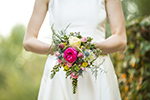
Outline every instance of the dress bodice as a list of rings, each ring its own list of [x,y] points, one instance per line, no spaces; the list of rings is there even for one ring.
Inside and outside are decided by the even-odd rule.
[[[68,29],[69,32],[79,32],[84,36],[89,36],[93,37],[94,41],[99,42],[99,41],[103,41],[105,38],[105,32],[106,18],[105,1],[106,0],[50,0],[49,5],[49,18],[50,24],[51,26],[54,22],[54,28],[55,30],[59,30],[63,29],[69,24],[71,24]]]

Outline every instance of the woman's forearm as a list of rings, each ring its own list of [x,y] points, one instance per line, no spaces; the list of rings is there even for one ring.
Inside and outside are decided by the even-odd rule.
[[[50,46],[51,45],[40,41],[36,38],[32,37],[34,38],[32,38],[25,40],[24,39],[23,45],[26,51],[29,51],[40,54],[47,54],[51,51],[48,52]]]
[[[42,42],[37,39],[39,31],[44,20],[48,9],[48,6],[49,0],[35,0],[34,8],[32,14],[32,15],[28,24],[28,25],[24,39],[23,44],[23,45],[25,49],[25,50],[40,54],[47,54],[50,52],[46,52],[49,50],[50,44],[45,44],[47,43]]]
[[[94,44],[97,46],[95,47],[101,47],[103,52],[103,54],[107,54],[116,52],[120,51],[124,51],[124,50],[126,46],[127,41],[126,34],[125,23],[124,16],[123,14],[120,0],[104,0],[106,1],[105,5],[106,3],[106,8],[107,14],[111,28],[112,34],[114,34],[105,40],[105,41],[98,43]]]
[[[96,47],[101,47],[103,55],[104,54],[108,54],[120,51],[124,51],[126,47],[126,41],[127,43],[126,37],[122,37],[118,35],[115,34],[111,36],[105,40],[106,41],[100,42],[95,44]]]

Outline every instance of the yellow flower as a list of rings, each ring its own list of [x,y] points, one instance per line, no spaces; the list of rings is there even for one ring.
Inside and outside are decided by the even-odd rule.
[[[81,46],[81,49],[85,48],[83,47],[85,46]]]
[[[64,41],[63,45],[66,46],[66,43]]]
[[[81,40],[79,38],[71,36],[69,39],[69,44],[74,47],[78,47],[76,48],[80,47],[81,43]]]
[[[89,46],[86,46],[86,49],[89,49]]]
[[[65,70],[69,70],[69,68],[66,64],[64,67]]]
[[[89,64],[87,62],[83,62],[82,65],[84,67],[85,67]]]

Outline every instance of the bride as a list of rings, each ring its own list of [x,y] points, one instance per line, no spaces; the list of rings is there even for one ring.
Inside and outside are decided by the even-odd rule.
[[[82,36],[88,36],[93,37],[94,42],[97,47],[102,47],[103,54],[107,54],[104,56],[100,56],[95,62],[95,64],[101,63],[103,59],[105,59],[104,63],[100,67],[108,72],[106,73],[99,74],[97,80],[95,80],[94,75],[91,74],[90,70],[87,70],[87,73],[84,73],[83,77],[80,77],[78,81],[78,86],[75,94],[72,93],[72,85],[70,79],[65,79],[64,71],[60,71],[52,80],[50,77],[52,67],[56,64],[55,57],[51,55],[47,58],[39,92],[38,100],[121,100],[121,98],[115,73],[113,65],[108,54],[120,51],[124,51],[126,44],[127,40],[126,38],[125,23],[123,14],[120,0],[35,0],[34,9],[27,28],[23,43],[25,50],[40,54],[48,54],[46,52],[49,48],[51,44],[47,44],[37,40],[38,33],[46,15],[47,11],[48,11],[50,15],[49,17],[50,27],[53,23],[55,24],[54,29],[57,30],[61,30],[65,28],[70,22],[71,24],[68,29],[69,32],[80,32]],[[105,32],[106,20],[108,16],[111,27],[112,34],[109,38],[105,39]]]

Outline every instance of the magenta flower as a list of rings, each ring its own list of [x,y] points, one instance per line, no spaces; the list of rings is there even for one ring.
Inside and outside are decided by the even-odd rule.
[[[78,55],[79,58],[82,58],[83,56],[84,55],[80,52]]]
[[[59,48],[63,49],[65,47],[63,43],[60,43],[59,46]]]
[[[72,74],[71,72],[71,78],[78,78],[79,75],[75,75],[74,71]]]
[[[86,42],[87,41],[86,37],[82,37],[81,40],[82,42]]]
[[[76,61],[77,57],[77,50],[75,48],[71,47],[67,48],[64,52],[64,57],[66,61],[70,63],[74,63]]]

